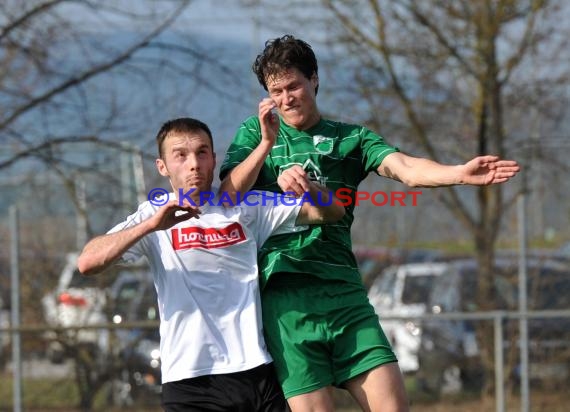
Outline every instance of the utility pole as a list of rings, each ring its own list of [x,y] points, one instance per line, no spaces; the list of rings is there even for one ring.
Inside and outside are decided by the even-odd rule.
[[[76,178],[76,186],[75,191],[77,203],[76,228],[76,250],[80,252],[87,242],[87,216],[86,212],[87,208],[86,195],[86,185],[85,180],[81,177]]]
[[[132,156],[133,171],[135,187],[137,201],[139,204],[147,200],[147,196],[145,188],[144,171],[141,150],[133,147]]]
[[[11,282],[11,326],[14,330],[12,333],[12,352],[13,374],[13,412],[22,412],[22,368],[21,345],[21,336],[18,330],[20,326],[20,285],[19,262],[19,232],[18,211],[17,206],[14,205],[9,208],[10,226],[10,240]]]
[[[127,151],[130,151],[131,147],[127,142],[123,142],[122,147],[120,154],[120,163],[121,183],[120,187],[121,193],[121,209],[125,215],[129,209],[129,205],[131,204],[131,170],[132,170],[129,166],[131,159],[130,153]]]

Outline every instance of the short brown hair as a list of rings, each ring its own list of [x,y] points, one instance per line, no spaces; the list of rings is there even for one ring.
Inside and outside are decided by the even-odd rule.
[[[184,117],[186,118],[179,118],[170,120],[163,124],[156,137],[158,148],[159,158],[163,157],[162,145],[167,136],[172,132],[185,133],[192,133],[200,131],[204,131],[209,138],[211,144],[212,152],[214,147],[212,135],[208,126],[202,121],[192,118]]]

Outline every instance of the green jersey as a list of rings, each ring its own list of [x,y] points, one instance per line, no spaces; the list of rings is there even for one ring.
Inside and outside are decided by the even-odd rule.
[[[352,249],[350,230],[354,218],[353,214],[357,187],[369,172],[375,171],[387,155],[399,150],[386,144],[382,137],[361,126],[321,119],[319,123],[308,130],[300,131],[281,122],[276,142],[265,162],[252,189],[282,192],[276,181],[281,172],[294,165],[300,165],[307,173],[310,179],[328,187],[331,191],[342,194],[342,201],[346,206],[346,214],[342,220],[334,224],[312,225],[309,230],[290,234],[276,235],[267,240],[259,252],[259,263],[262,288],[272,274],[280,272],[309,273],[322,278],[361,284],[361,279]],[[260,122],[256,115],[243,122],[228,150],[220,171],[221,180],[233,168],[248,157],[261,140]]]

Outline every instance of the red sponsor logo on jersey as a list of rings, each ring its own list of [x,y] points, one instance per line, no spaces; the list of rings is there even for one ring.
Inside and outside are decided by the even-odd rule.
[[[173,246],[175,250],[194,248],[206,248],[206,249],[226,247],[247,240],[242,227],[239,223],[235,222],[224,228],[203,228],[199,227],[175,228],[171,229]]]

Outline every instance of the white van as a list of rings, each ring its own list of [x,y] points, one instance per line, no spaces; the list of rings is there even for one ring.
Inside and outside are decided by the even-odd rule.
[[[383,330],[391,343],[398,359],[400,368],[404,373],[415,373],[419,367],[417,354],[420,346],[421,332],[420,322],[412,320],[386,319],[392,316],[401,316],[410,317],[425,314],[434,278],[446,272],[449,266],[445,263],[425,262],[427,263],[412,263],[388,267],[379,275],[370,288],[368,294],[369,299],[379,317]]]

